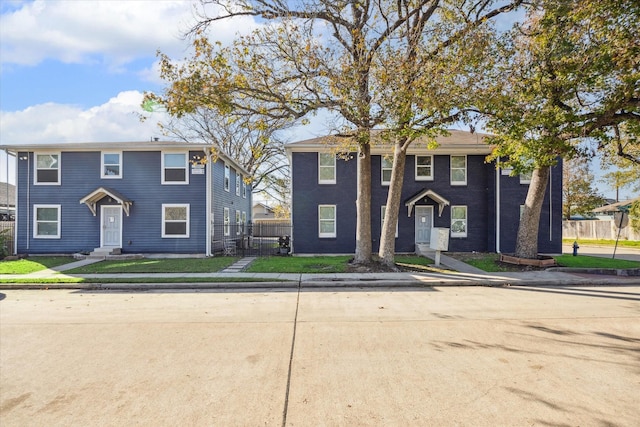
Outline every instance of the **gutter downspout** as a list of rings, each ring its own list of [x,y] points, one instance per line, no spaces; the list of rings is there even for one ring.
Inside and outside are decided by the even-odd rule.
[[[553,185],[552,178],[552,168],[554,167],[550,167],[549,170],[549,241],[553,241],[553,214],[552,193],[552,183]]]
[[[501,176],[500,157],[498,157],[496,171],[496,253],[501,253],[500,246],[500,229],[501,225],[500,218],[500,180]]]
[[[211,192],[212,182],[212,174],[211,155],[210,148],[205,148],[205,153],[207,161],[205,166],[206,170],[205,181],[206,193],[205,197],[206,221],[205,229],[206,237],[205,254],[207,257],[211,256],[211,242],[212,238],[211,231],[211,222],[212,196]]]

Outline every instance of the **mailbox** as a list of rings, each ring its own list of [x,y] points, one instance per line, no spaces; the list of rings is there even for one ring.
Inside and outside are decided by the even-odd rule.
[[[437,251],[448,251],[449,235],[450,228],[431,228],[430,248]]]

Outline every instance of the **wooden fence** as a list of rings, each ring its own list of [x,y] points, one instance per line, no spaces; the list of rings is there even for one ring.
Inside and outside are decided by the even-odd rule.
[[[640,232],[628,225],[619,229],[615,220],[571,220],[569,221],[563,221],[563,238],[572,239],[592,239],[615,240],[618,238],[618,232],[620,240],[640,240]]]
[[[0,221],[0,255],[4,254],[9,255],[14,255],[14,237],[15,221]]]

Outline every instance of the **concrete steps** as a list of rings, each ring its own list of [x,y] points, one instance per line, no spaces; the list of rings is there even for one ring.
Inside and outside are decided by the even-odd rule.
[[[98,247],[100,248],[95,248],[88,256],[87,258],[100,258],[104,259],[109,256],[112,255],[120,255],[121,253],[121,248],[106,248]]]

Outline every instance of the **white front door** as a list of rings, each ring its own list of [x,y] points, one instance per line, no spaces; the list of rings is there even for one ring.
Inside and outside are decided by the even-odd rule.
[[[122,220],[122,210],[120,206],[102,206],[101,214],[102,220],[101,247],[121,247],[122,227],[121,228]]]
[[[431,232],[433,221],[433,206],[415,206],[415,243],[419,243],[426,244],[430,243]]]

